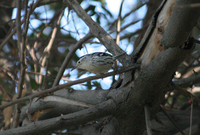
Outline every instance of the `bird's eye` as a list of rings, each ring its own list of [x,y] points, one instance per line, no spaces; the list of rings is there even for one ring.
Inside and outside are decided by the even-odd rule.
[[[80,61],[77,62],[80,63]]]

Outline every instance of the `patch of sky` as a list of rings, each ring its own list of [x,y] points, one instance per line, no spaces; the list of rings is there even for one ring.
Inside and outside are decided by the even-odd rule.
[[[61,32],[64,34],[68,34],[70,33],[72,37],[76,38],[77,40],[81,40],[79,39],[85,36],[83,35],[86,35],[89,31],[89,29],[85,23],[77,16],[76,12],[72,11],[71,10],[69,15],[68,11],[68,7],[66,10],[65,8],[64,15],[64,16],[61,21],[61,27],[63,27],[63,30]]]

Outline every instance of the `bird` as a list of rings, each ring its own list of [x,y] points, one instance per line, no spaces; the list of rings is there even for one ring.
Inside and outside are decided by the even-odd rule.
[[[115,60],[121,56],[127,53],[125,51],[124,53],[114,56],[113,56],[107,53],[103,52],[94,52],[96,53],[87,54],[83,56],[77,61],[76,66],[77,69],[81,69],[86,70],[97,75],[105,73],[110,69],[112,68],[112,64],[113,65]]]

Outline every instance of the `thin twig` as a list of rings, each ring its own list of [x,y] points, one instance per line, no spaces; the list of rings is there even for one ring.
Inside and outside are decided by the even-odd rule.
[[[200,103],[200,99],[199,99],[196,97],[191,93],[185,90],[176,84],[172,82],[172,86],[175,86],[173,87],[184,95],[190,98],[190,97],[197,102]]]
[[[192,4],[188,4],[182,5],[173,6],[173,8],[196,8],[200,7],[200,3],[196,3]]]
[[[9,99],[10,102],[12,100],[8,93],[7,93],[1,84],[0,83],[0,87],[4,93],[4,97],[6,95]]]
[[[161,106],[161,110],[167,117],[178,130],[182,135],[186,135],[184,133],[178,126],[172,119],[165,111]]]
[[[129,12],[124,15],[121,20],[125,20],[126,18],[127,17],[134,12],[139,9],[143,6],[149,2],[146,2],[142,4],[137,6],[137,7],[134,8]],[[112,27],[109,27],[109,30],[111,30],[114,25],[117,21],[116,19],[110,26]]]
[[[21,25],[21,0],[18,0],[17,3],[17,19],[16,17],[17,24],[17,28],[18,44],[20,52],[20,75],[17,94],[17,99],[21,98],[22,91],[24,82],[25,68],[25,46],[22,34]],[[13,128],[17,127],[19,122],[20,111],[21,107],[20,103],[19,103],[17,104],[16,104],[14,112]],[[25,19],[26,21],[26,16]]]
[[[192,103],[191,101],[191,107],[190,120],[190,126],[189,135],[192,135],[192,127],[193,113],[193,100],[191,95],[191,99]],[[191,91],[192,93],[192,89],[191,87]]]
[[[16,33],[17,27],[15,27],[12,31],[3,41],[0,45],[0,50],[3,48],[5,44],[9,41],[12,36]]]
[[[49,68],[49,56],[46,62],[46,70],[45,68],[46,72],[47,73],[45,73],[42,85],[42,90],[46,88],[47,81],[46,83],[47,79],[48,72],[47,72]],[[40,73],[41,73],[41,72],[40,71]],[[42,76],[42,75],[41,74],[41,76]]]
[[[124,1],[125,0],[122,0],[120,7],[120,8],[117,21],[117,26],[116,39],[116,44],[119,45],[120,38],[119,34],[121,29],[120,30],[121,26],[121,14]]]
[[[32,12],[28,12],[28,0],[26,0],[25,3],[25,18],[23,18],[27,21],[25,21],[24,30],[25,30],[23,36],[23,45],[24,53],[23,51],[24,55],[24,60],[26,59],[26,53],[27,39],[28,39],[27,36],[29,25],[29,21],[31,13]],[[28,75],[28,74],[23,73],[25,74],[24,78],[25,76],[25,87],[27,91],[28,94],[31,94],[32,92],[31,84],[30,83],[30,79]],[[30,7],[29,11],[31,11],[33,6],[33,3],[31,3],[29,9]],[[28,64],[26,63],[28,62],[24,61],[25,65]],[[23,69],[26,70],[28,69]]]
[[[68,83],[56,86],[39,92],[33,94],[28,96],[24,97],[21,98],[10,102],[0,106],[0,110],[5,108],[11,105],[18,103],[24,102],[24,101],[32,99],[39,96],[45,95],[45,94],[54,92],[59,90],[62,89],[69,87],[73,85],[89,81],[96,79],[103,78],[114,75],[115,74],[119,74],[130,71],[130,70],[134,70],[140,67],[140,65],[138,64],[134,64],[136,65],[127,68],[116,71],[106,73],[101,75],[93,76],[92,76],[85,78],[73,81],[68,82]]]
[[[77,28],[75,24],[74,14],[71,14],[71,16],[75,30],[76,34],[80,37],[78,38],[81,39],[81,37]],[[82,44],[82,45],[86,51],[87,55],[88,53],[88,49],[87,49],[85,44]],[[68,14],[68,19],[69,17],[69,15],[70,11]]]
[[[53,78],[55,78],[57,77],[53,75],[48,73],[47,71],[47,74],[41,74],[38,72],[30,72],[26,71],[26,73],[31,74],[35,74],[33,75],[37,74],[36,75],[49,76]],[[64,77],[60,78],[66,81],[71,81],[71,80],[63,76]]]
[[[121,26],[121,14],[124,1],[125,0],[122,0],[120,7],[120,8],[117,21],[117,25],[116,38],[116,44],[119,45],[120,38],[120,34],[119,36],[121,29],[120,30]],[[117,70],[117,60],[115,60],[114,65],[114,70]],[[113,77],[113,84],[115,81],[115,74]]]
[[[38,42],[42,40],[39,39],[46,27],[50,25],[57,17],[57,15],[58,17],[61,11],[62,13],[62,9],[58,11],[54,14],[54,16],[53,17],[48,24],[45,24],[45,25],[37,35],[36,37],[38,37],[33,41],[35,41],[32,50],[31,48],[31,52],[30,55],[35,63],[34,66],[34,71],[37,72],[38,70],[38,68],[36,62],[39,61],[35,52],[35,50],[38,46]],[[35,75],[35,80],[37,84],[39,84],[39,80],[38,75]],[[51,40],[51,36],[50,39],[49,40]],[[47,40],[49,39],[45,39]],[[55,42],[55,39],[54,40]]]
[[[55,39],[58,28],[58,26],[60,26],[61,19],[63,15],[63,12],[61,11],[60,15],[56,24],[56,26],[53,30],[51,37],[51,38],[48,45],[47,46],[44,50],[44,52],[45,56],[43,58],[41,63],[42,67],[44,67],[46,62],[47,61],[50,54],[50,53],[54,40]],[[39,83],[40,85],[42,81],[42,77],[40,74],[39,79]],[[40,72],[42,75],[43,69],[43,68],[41,68]]]
[[[78,48],[80,48],[81,45],[88,40],[94,36],[89,32],[86,36],[78,41],[69,52],[66,57],[63,63],[62,64],[62,65],[59,71],[53,84],[53,86],[59,85],[58,84],[59,82],[66,68],[66,67],[74,54]]]
[[[192,124],[193,112],[193,101],[191,96],[192,104],[191,102],[191,107],[190,120],[190,126],[189,135],[192,135]]]
[[[199,40],[194,38],[194,41],[199,44],[200,44],[200,41]],[[196,27],[197,27],[197,26],[196,25]]]
[[[130,26],[140,21],[142,21],[142,19],[139,19],[139,20],[131,22],[130,23],[125,25],[120,28],[121,30],[122,31],[129,27]],[[111,31],[108,33],[111,34],[115,32],[115,30]]]
[[[147,135],[152,135],[152,132],[150,124],[151,124],[150,119],[150,113],[149,108],[146,104],[144,107],[145,114],[145,118],[146,124]]]
[[[62,2],[62,0],[51,0],[47,1],[43,1],[39,3],[41,4],[38,6],[41,6],[51,4],[57,2]]]
[[[5,8],[7,8],[12,9],[17,7],[15,6],[9,6],[0,4],[0,7]]]
[[[129,39],[133,36],[140,33],[141,32],[149,26],[147,25],[144,26],[140,29],[136,30],[135,32],[127,34],[123,36],[121,36],[121,40],[127,38]]]
[[[26,113],[29,121],[32,122],[34,121],[31,115],[31,114],[27,108]]]

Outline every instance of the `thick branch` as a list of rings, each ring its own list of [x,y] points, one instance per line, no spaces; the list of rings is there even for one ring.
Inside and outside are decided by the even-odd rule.
[[[67,90],[68,89],[64,89],[55,92],[54,95],[47,96],[40,100],[36,101],[38,99],[34,99],[31,103],[31,107],[30,104],[29,104],[22,108],[21,112],[20,121],[23,121],[25,117],[27,117],[26,111],[28,110],[30,114],[34,114],[33,113],[38,111],[41,110],[52,109],[48,112],[51,114],[53,113],[54,118],[55,117],[60,115],[61,114],[66,114],[82,110],[85,109],[82,107],[85,107],[98,104],[103,102],[107,100],[107,95],[109,91],[107,90],[95,90],[91,91],[75,90],[71,89]],[[48,118],[52,116],[47,114],[47,117],[45,113],[45,118]],[[44,116],[38,116],[39,118]]]
[[[200,83],[200,74],[192,76],[191,76],[187,78],[181,79],[173,82],[176,84],[180,86],[180,87],[184,87],[185,88],[195,84]]]
[[[197,20],[199,19],[200,9],[199,7],[188,7],[188,5],[198,3],[200,2],[200,0],[176,0],[176,2],[173,8],[172,14],[166,30],[161,41],[161,45],[165,46],[166,48],[171,47],[175,47],[179,45],[182,45],[190,35],[191,32],[193,28],[196,24]],[[177,39],[178,37],[178,41]]]
[[[68,99],[71,99],[87,103],[94,104],[92,105],[98,104],[106,100],[107,99],[107,95],[109,92],[109,90],[91,90],[93,91],[88,90],[84,91],[86,90],[75,90],[71,89],[67,90],[68,89],[65,89],[61,90],[54,92],[54,95],[56,95],[64,97]]]
[[[27,134],[35,135],[43,133],[45,134],[51,131],[63,129],[77,125],[83,124],[91,121],[95,119],[98,119],[114,113],[116,109],[115,103],[111,99],[107,101],[93,107],[77,112],[50,119],[46,120],[33,122],[29,124],[26,126],[13,129],[4,131],[0,133],[0,135],[13,135],[13,133],[23,135],[29,135]]]
[[[107,101],[93,107],[77,112],[50,119],[46,120],[33,122],[23,127],[21,127],[4,131],[1,132],[0,135],[13,135],[14,132],[17,135],[17,134],[22,135],[32,134],[32,135],[36,134],[40,133],[39,134],[43,133],[45,134],[52,131],[60,129],[65,129],[69,127],[86,123],[92,121],[92,120],[101,118],[114,113],[116,109],[115,103],[111,99]]]
[[[105,46],[108,50],[110,52],[114,55],[121,54],[124,52],[119,46],[117,46],[115,42],[112,38],[98,23],[94,22],[90,16],[85,12],[76,0],[70,1],[71,0],[66,0],[66,3],[72,8],[73,8],[80,18],[87,24],[90,29],[90,32],[101,41],[101,43],[105,45]],[[128,57],[125,57],[128,55],[123,55],[123,56],[119,58],[119,61],[125,66],[129,65],[128,64],[127,59],[128,61]],[[130,61],[129,62],[130,64]]]
[[[71,100],[62,97],[56,96],[48,96],[43,100],[36,101],[36,98],[33,102],[32,100],[31,106],[29,103],[27,106],[23,107],[21,111],[22,111],[20,117],[20,122],[23,122],[20,124],[24,125],[23,121],[24,121],[25,118],[27,118],[27,109],[30,114],[31,114],[34,121],[41,120],[42,120],[59,116],[62,114],[67,114],[79,111],[90,107],[94,105],[84,103],[79,101]]]
[[[127,88],[123,91],[116,90],[111,93],[109,93],[111,98],[117,103],[118,107],[120,113],[119,114],[118,113],[120,130],[128,132],[130,134],[142,134],[145,129],[144,114],[143,106],[147,105],[151,106],[150,110],[150,114],[151,118],[155,117],[155,114],[159,111],[160,105],[164,99],[165,91],[168,87],[169,81],[170,83],[174,73],[174,72],[180,63],[185,59],[187,55],[189,55],[192,50],[185,50],[178,48],[173,48],[175,49],[169,48],[171,49],[164,50],[159,54],[157,56],[149,65],[143,68],[138,77],[134,82],[134,86],[128,93]],[[124,100],[124,102],[122,102],[122,97]],[[121,92],[121,94],[117,93]],[[126,114],[126,116],[123,115]]]

